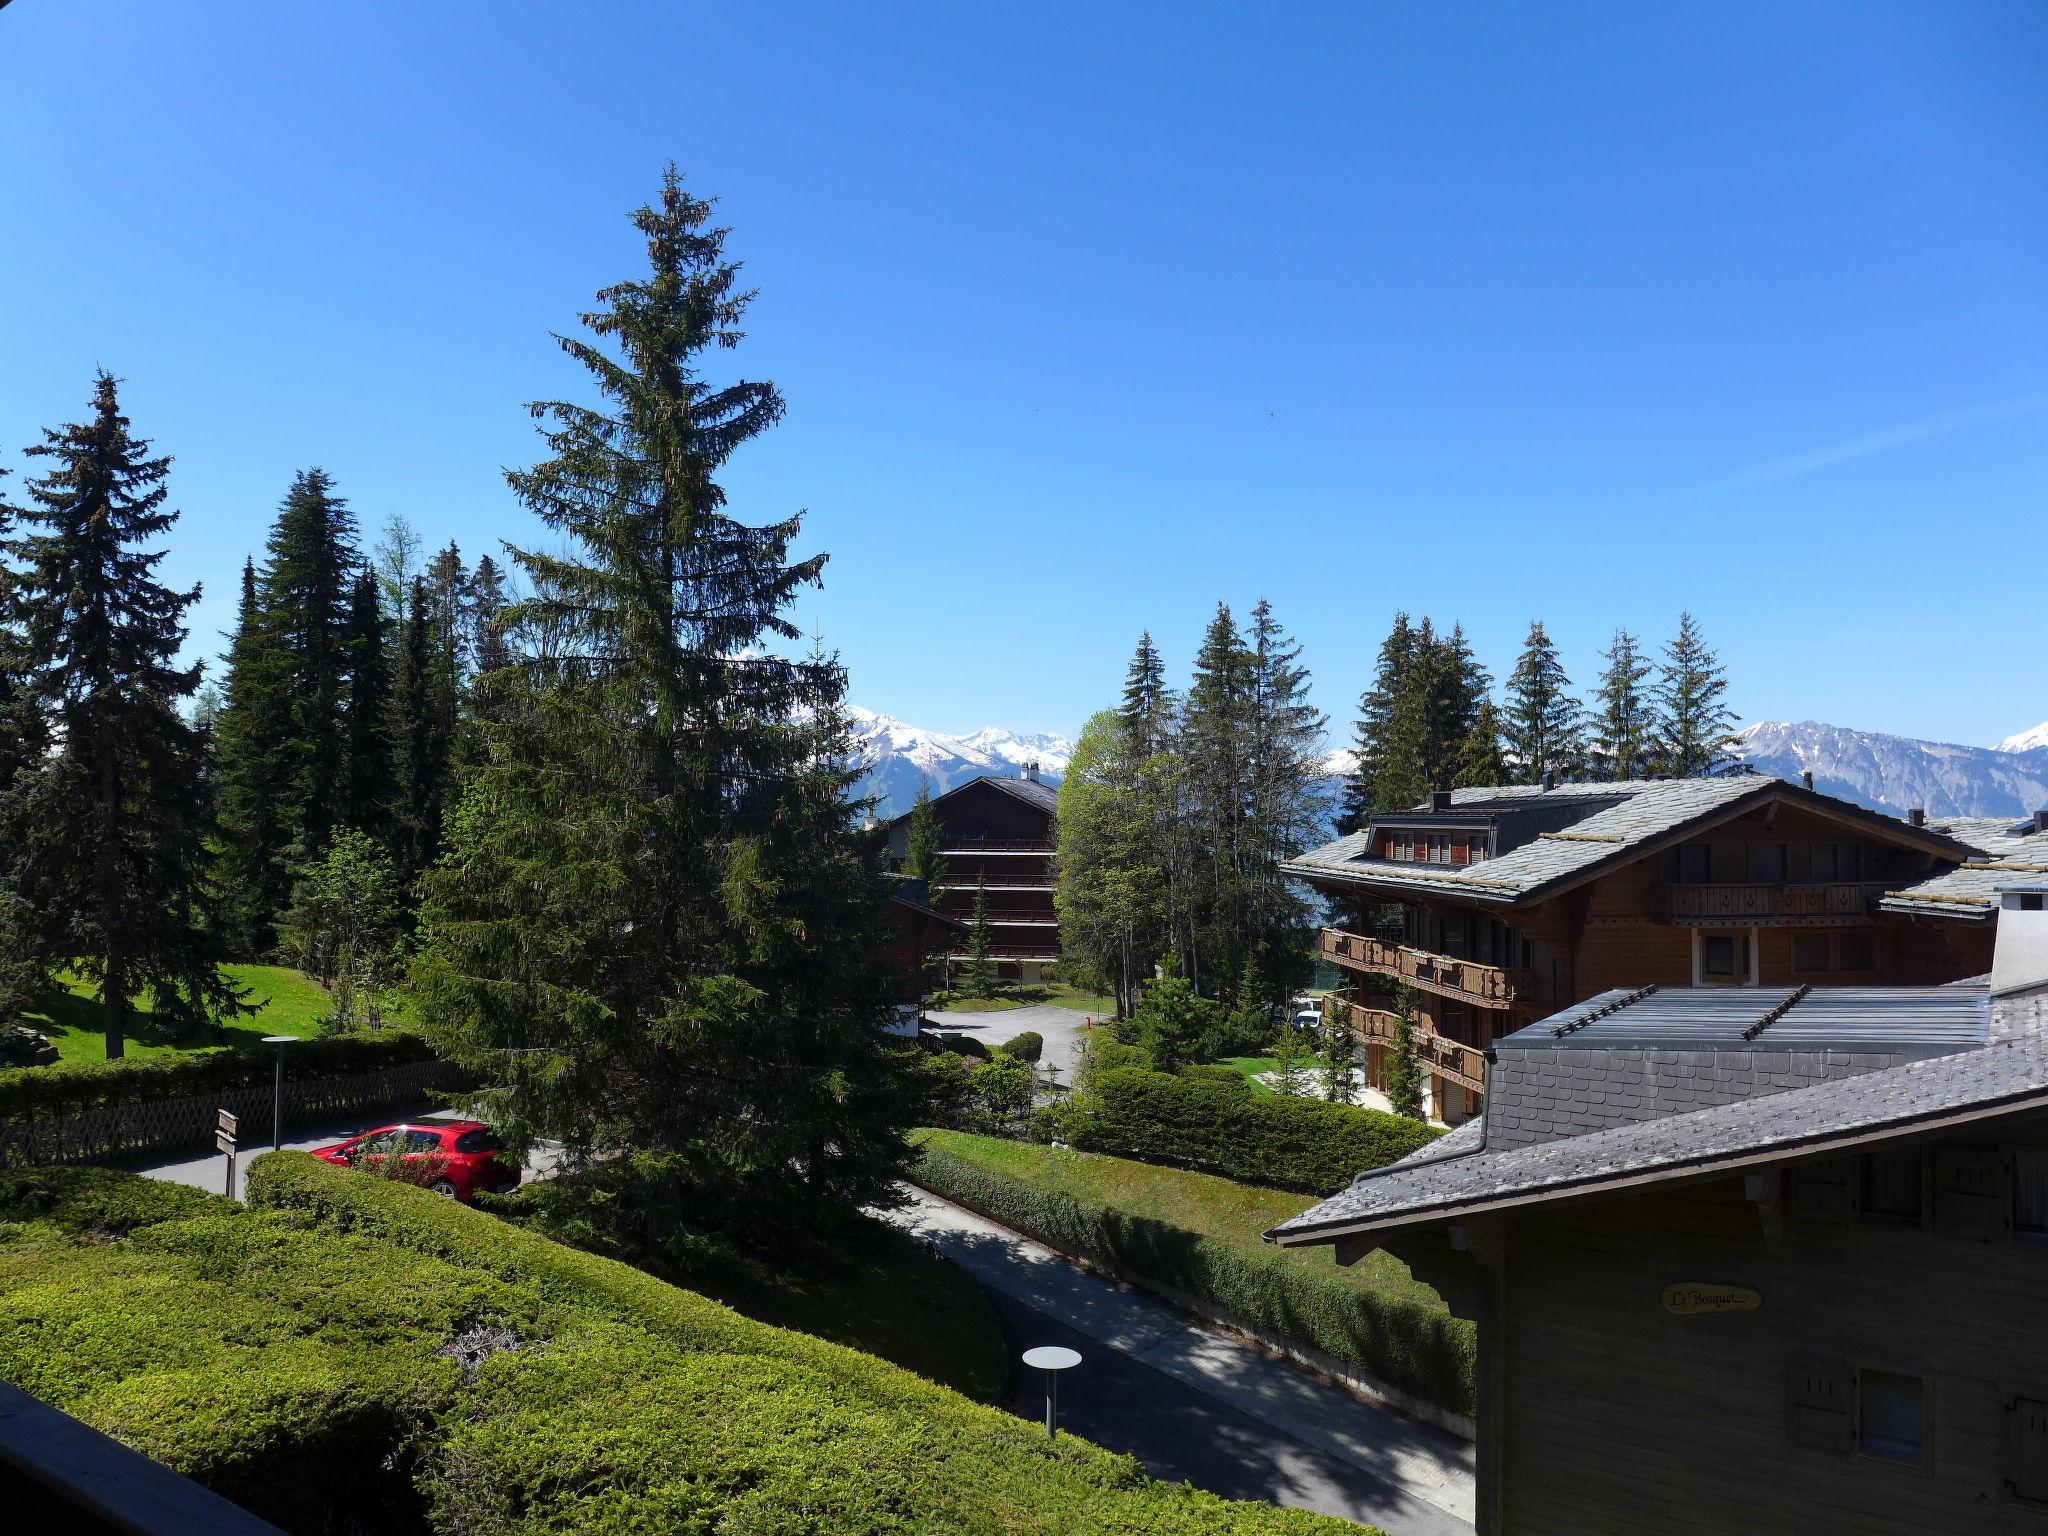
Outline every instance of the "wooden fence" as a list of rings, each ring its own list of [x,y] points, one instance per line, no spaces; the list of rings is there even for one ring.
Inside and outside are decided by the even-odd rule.
[[[0,1167],[117,1161],[158,1152],[206,1148],[212,1144],[218,1110],[226,1109],[240,1117],[244,1148],[259,1151],[269,1144],[273,1115],[274,1084],[268,1083],[179,1098],[107,1106],[73,1114],[0,1125]],[[333,1119],[425,1102],[433,1091],[461,1086],[461,1071],[450,1063],[432,1060],[405,1064],[349,1076],[284,1081],[283,1122],[287,1131]]]

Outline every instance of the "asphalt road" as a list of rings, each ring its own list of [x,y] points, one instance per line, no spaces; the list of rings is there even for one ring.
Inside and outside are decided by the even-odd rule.
[[[1133,1454],[1157,1477],[1186,1481],[1222,1495],[1309,1509],[1381,1527],[1395,1536],[1470,1536],[1474,1503],[1472,1449],[1458,1438],[1379,1407],[1219,1330],[1203,1328],[1141,1293],[1089,1274],[1051,1251],[920,1190],[913,1205],[890,1217],[961,1264],[996,1298],[1014,1354],[1041,1344],[1065,1345],[1082,1353],[1082,1364],[1064,1373],[1060,1387],[1061,1426],[1112,1450]],[[1013,1408],[1021,1417],[1043,1420],[1043,1373],[1021,1367]]]
[[[1045,1042],[1041,1061],[1058,1067],[1060,1084],[1071,1087],[1074,1065],[1088,1015],[1070,1008],[1042,1005],[992,1012],[929,1011],[923,1015],[929,1028],[972,1036],[993,1048],[1021,1033],[1032,1031],[1040,1034]]]

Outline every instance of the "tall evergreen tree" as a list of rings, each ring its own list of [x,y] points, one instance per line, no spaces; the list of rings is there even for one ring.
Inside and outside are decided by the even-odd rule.
[[[1388,783],[1395,710],[1406,683],[1406,675],[1416,650],[1416,635],[1405,612],[1396,613],[1391,630],[1380,649],[1374,681],[1360,701],[1354,741],[1355,765],[1347,780],[1340,810],[1339,831],[1349,833],[1363,826],[1374,812],[1413,803],[1408,782]],[[1406,768],[1395,770],[1406,776]]]
[[[32,915],[17,893],[22,832],[19,817],[22,795],[34,769],[42,763],[49,742],[43,714],[25,686],[24,663],[13,578],[5,564],[0,562],[0,1025],[14,1018],[46,980],[54,957],[44,952],[33,931]],[[15,509],[0,495],[0,548],[4,548],[14,525]],[[0,485],[9,473],[0,468]]]
[[[274,631],[263,622],[254,560],[246,560],[242,571],[236,625],[230,637],[221,703],[215,722],[215,790],[221,830],[220,859],[224,940],[232,954],[266,954],[271,947],[269,898],[274,870],[283,865],[290,770],[278,746],[287,735],[285,677],[289,664]]]
[[[1492,787],[1508,783],[1509,775],[1501,744],[1501,723],[1498,711],[1489,697],[1481,700],[1470,731],[1460,746],[1452,771],[1451,783],[1454,788]]]
[[[942,852],[943,831],[934,812],[929,777],[922,778],[912,810],[906,845],[905,873],[926,886],[928,903],[936,907],[942,899],[946,874],[946,861]]]
[[[1148,630],[1142,633],[1127,674],[1119,715],[1120,726],[1131,738],[1131,747],[1141,756],[1150,756],[1164,749],[1172,733],[1174,700],[1165,680],[1164,664]]]
[[[535,594],[510,615],[548,640],[522,656],[526,685],[485,730],[488,754],[461,799],[449,857],[426,879],[425,948],[414,974],[446,1049],[483,1078],[485,1100],[515,1135],[555,1135],[575,1158],[595,1148],[633,1149],[607,1168],[647,1196],[676,1190],[692,1221],[790,1230],[891,1197],[918,1104],[905,1054],[888,1042],[890,974],[876,958],[884,928],[878,849],[853,826],[843,670],[829,658],[785,659],[766,648],[799,636],[785,612],[800,588],[818,583],[825,557],[793,558],[799,518],[753,527],[730,516],[717,477],[731,454],[781,418],[782,396],[766,381],[713,382],[703,370],[713,350],[735,347],[749,300],[706,203],[689,195],[671,168],[657,204],[633,215],[647,242],[650,273],[603,290],[583,337],[559,342],[592,376],[603,405],[538,404],[549,457],[508,480],[560,541],[560,553],[512,551]]]
[[[1606,665],[1595,695],[1596,707],[1592,722],[1591,763],[1602,779],[1627,780],[1644,777],[1651,771],[1655,731],[1652,702],[1643,687],[1652,667],[1642,654],[1636,637],[1624,628],[1616,630],[1611,647],[1603,655]]]
[[[173,591],[155,575],[164,552],[147,547],[171,529],[178,514],[165,508],[169,458],[153,457],[120,410],[116,380],[102,371],[96,379],[91,420],[50,432],[27,452],[51,464],[30,483],[22,519],[35,530],[10,540],[25,686],[55,724],[56,750],[34,769],[22,795],[17,893],[45,942],[100,988],[107,1057],[122,1057],[134,1000],[148,996],[158,1025],[185,1036],[245,1009],[238,991],[218,970],[214,893],[207,882],[206,845],[215,828],[204,775],[208,743],[179,710],[198,685],[200,669],[175,664],[186,635],[182,618],[199,591]]]
[[[440,848],[444,822],[453,791],[453,748],[443,701],[452,690],[441,649],[436,645],[426,580],[416,576],[407,601],[407,618],[400,637],[391,696],[388,732],[392,755],[391,835],[396,865],[408,887],[433,861]]]
[[[1300,647],[1275,618],[1270,603],[1261,599],[1252,609],[1247,637],[1250,652],[1249,749],[1246,776],[1247,809],[1242,870],[1246,939],[1237,966],[1254,965],[1266,990],[1276,996],[1307,980],[1311,909],[1302,888],[1279,875],[1280,866],[1323,841],[1325,809],[1320,790],[1326,718],[1309,700],[1310,671],[1300,662]]]
[[[1142,726],[1127,726],[1122,711],[1103,711],[1091,718],[1081,733],[1060,788],[1055,898],[1060,927],[1062,973],[1114,995],[1119,1018],[1130,1018],[1144,981],[1169,946],[1167,925],[1168,879],[1162,817],[1152,796],[1148,770],[1154,758],[1141,751]]]
[[[509,600],[504,572],[487,553],[480,558],[468,582],[465,613],[466,641],[474,672],[480,677],[500,670],[509,665],[512,659],[505,632],[504,612]]]
[[[966,963],[962,973],[960,989],[964,996],[973,999],[987,999],[995,996],[997,985],[997,964],[994,952],[993,934],[988,911],[986,886],[979,886],[976,890],[971,917]]]
[[[1576,774],[1583,760],[1582,711],[1569,691],[1570,682],[1555,648],[1540,621],[1532,621],[1525,645],[1506,686],[1507,705],[1503,735],[1520,783],[1535,784],[1552,772],[1562,779]]]
[[[1669,777],[1686,778],[1726,771],[1735,762],[1727,750],[1734,740],[1732,728],[1740,718],[1727,708],[1725,670],[1689,612],[1681,613],[1678,633],[1664,649],[1664,664],[1654,691],[1657,715],[1655,730],[1662,774]]]
[[[1179,958],[1183,977],[1198,990],[1224,984],[1238,972],[1249,939],[1249,915],[1244,905],[1245,871],[1251,854],[1246,841],[1253,720],[1253,671],[1255,662],[1227,604],[1219,603],[1198,651],[1176,742],[1184,793],[1178,823],[1184,837],[1192,838],[1190,930]]]
[[[397,789],[390,726],[394,682],[390,638],[382,610],[381,589],[375,573],[366,567],[359,571],[353,585],[347,637],[347,749],[342,822],[383,841],[388,835]]]

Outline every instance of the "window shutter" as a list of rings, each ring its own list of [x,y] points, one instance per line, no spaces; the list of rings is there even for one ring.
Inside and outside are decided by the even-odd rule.
[[[1813,1222],[1846,1222],[1852,1214],[1851,1197],[1852,1164],[1848,1158],[1836,1158],[1795,1166],[1788,1171],[1788,1211],[1794,1220]]]
[[[2007,1404],[2007,1485],[2016,1499],[2048,1503],[2048,1400],[2018,1398]]]
[[[1967,1240],[1998,1241],[2008,1235],[2010,1227],[2005,1178],[2005,1155],[1993,1149],[1958,1146],[1938,1146],[1935,1155],[1935,1230],[1939,1235]]]
[[[1851,1445],[1851,1379],[1848,1370],[1835,1365],[1801,1362],[1793,1365],[1790,1378],[1791,1438],[1795,1444],[1828,1450],[1847,1451]]]

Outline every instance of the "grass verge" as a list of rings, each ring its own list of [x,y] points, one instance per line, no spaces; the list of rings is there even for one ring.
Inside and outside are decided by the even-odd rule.
[[[332,1005],[330,994],[313,977],[290,967],[244,963],[222,965],[222,972],[249,992],[260,1011],[230,1022],[216,1038],[191,1046],[153,1038],[146,1000],[130,1017],[126,1053],[130,1057],[176,1054],[197,1050],[260,1048],[264,1035],[316,1036]],[[65,1062],[106,1060],[102,1009],[93,985],[66,975],[24,1012],[22,1022],[47,1034]],[[403,998],[394,994],[388,1011],[391,1023],[404,1023],[408,1015]]]

